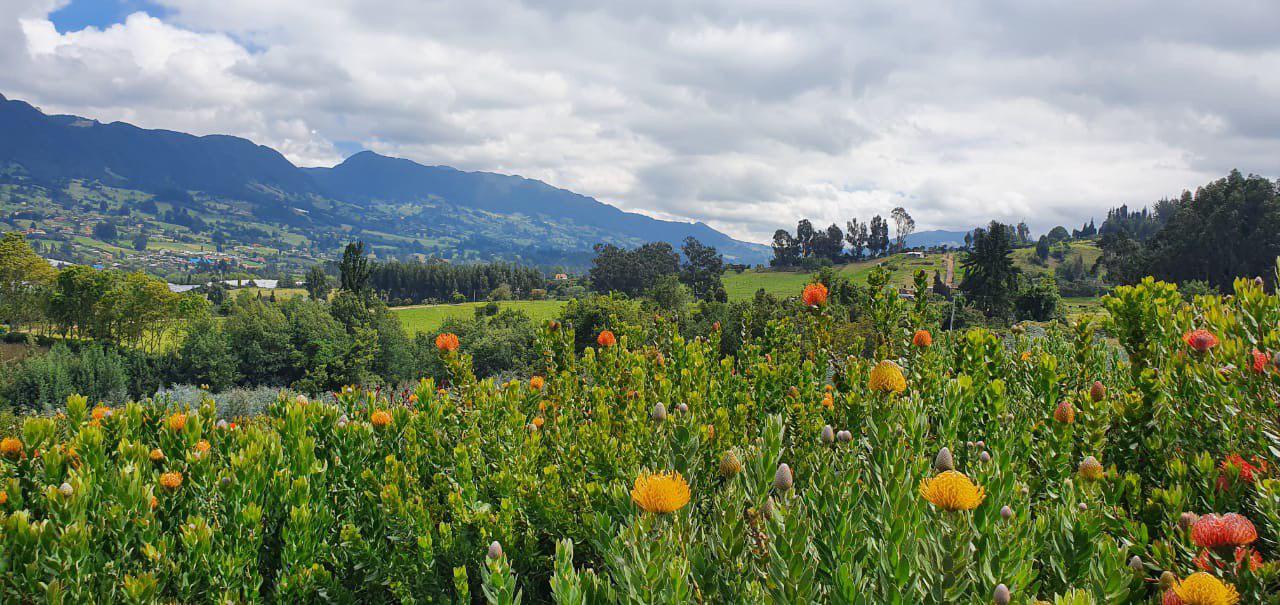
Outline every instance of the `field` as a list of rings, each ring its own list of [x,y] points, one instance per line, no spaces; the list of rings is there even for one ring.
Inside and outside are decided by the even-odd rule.
[[[730,300],[748,300],[760,289],[776,296],[793,296],[807,283],[812,280],[812,272],[800,271],[747,270],[741,273],[728,272],[722,277]],[[913,282],[915,271],[926,270],[932,284],[932,274],[937,270],[945,279],[946,271],[946,255],[928,255],[924,258],[913,258],[898,254],[886,258],[838,265],[834,268],[837,273],[857,283],[865,283],[871,268],[882,264],[891,270],[891,283],[903,287],[910,286]],[[956,272],[960,268],[957,259]],[[957,273],[956,282],[960,279]]]
[[[229,417],[214,398],[191,410],[157,401],[94,404],[72,396],[61,415],[28,417],[0,442],[0,602],[265,603],[765,603],[1102,605],[1116,603],[1275,604],[1280,593],[1280,480],[1276,480],[1280,370],[1269,354],[1280,351],[1280,298],[1242,279],[1232,297],[1204,298],[1187,307],[1173,286],[1153,282],[1119,289],[1099,323],[1052,327],[1045,335],[991,332],[943,333],[891,287],[871,294],[876,324],[861,329],[796,301],[731,358],[720,354],[721,326],[696,339],[680,337],[658,316],[609,325],[613,337],[580,352],[569,329],[545,326],[537,338],[538,361],[522,378],[500,383],[474,378],[470,357],[444,342],[437,351],[449,379],[422,382],[409,392],[349,387],[321,402],[283,396],[258,417]]]
[[[438,328],[448,317],[465,318],[474,316],[475,309],[486,304],[477,302],[443,305],[425,305],[398,307],[392,309],[400,318],[407,332],[411,335],[423,332],[431,332]],[[554,301],[511,301],[498,303],[501,309],[515,309],[525,313],[536,322],[541,322],[555,317],[566,302]]]

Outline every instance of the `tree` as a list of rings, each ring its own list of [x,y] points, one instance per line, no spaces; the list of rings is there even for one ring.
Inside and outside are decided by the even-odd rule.
[[[340,275],[340,289],[362,295],[367,294],[370,280],[370,266],[363,241],[356,241],[348,244],[344,250],[343,257],[339,265]]]
[[[92,231],[93,237],[98,240],[108,243],[113,243],[119,236],[117,227],[112,221],[102,221],[95,224]]]
[[[801,219],[797,226],[796,239],[800,247],[801,256],[806,258],[812,255],[812,246],[815,233],[811,222],[807,219]]]
[[[685,284],[696,298],[703,300],[720,300],[727,297],[721,278],[724,272],[723,258],[714,247],[706,246],[694,237],[688,237],[683,241],[682,250],[685,260],[680,273],[680,281]]]
[[[1061,313],[1062,299],[1055,278],[1050,275],[1044,275],[1034,280],[1027,280],[1016,296],[1014,303],[1015,316],[1018,320],[1047,321],[1058,318]]]
[[[832,224],[824,230],[816,233],[813,242],[814,256],[821,258],[829,259],[833,262],[839,261],[843,252],[844,234],[836,224]]]
[[[1042,235],[1038,240],[1036,246],[1035,253],[1041,264],[1044,264],[1048,259],[1050,251],[1050,243],[1047,236]]]
[[[915,221],[903,207],[896,207],[891,211],[891,215],[896,227],[896,249],[901,250],[906,249],[906,239],[915,229]]]
[[[870,221],[868,241],[868,248],[873,256],[879,256],[886,252],[889,246],[888,225],[887,221],[877,214]]]
[[[44,313],[43,303],[47,289],[55,279],[57,273],[50,264],[32,250],[21,233],[8,232],[0,240],[0,321],[15,327],[24,323],[38,320]]]
[[[867,245],[868,235],[868,227],[866,222],[861,223],[855,218],[847,221],[845,238],[850,247],[850,254],[856,260],[862,259],[864,254],[864,249]]]
[[[610,244],[599,245],[595,246],[596,254],[589,272],[591,288],[600,293],[618,292],[633,296],[640,295],[660,277],[679,273],[679,256],[669,244],[664,242],[655,242],[645,244],[634,250],[629,251]]]
[[[133,248],[137,251],[146,251],[148,244],[148,236],[144,233],[139,232],[133,239],[132,242]]]
[[[1018,271],[1011,258],[1013,238],[1013,231],[1009,226],[993,221],[987,229],[976,229],[973,233],[972,249],[961,264],[965,270],[965,276],[959,288],[974,305],[990,316],[1007,316],[1011,308],[1012,298],[1018,288]]]
[[[1068,240],[1070,236],[1069,232],[1062,226],[1056,226],[1046,235],[1051,243],[1056,243],[1060,241]]]
[[[770,265],[777,267],[788,267],[795,266],[798,262],[801,256],[799,242],[784,229],[777,229],[773,237],[772,247],[774,256],[771,260]]]

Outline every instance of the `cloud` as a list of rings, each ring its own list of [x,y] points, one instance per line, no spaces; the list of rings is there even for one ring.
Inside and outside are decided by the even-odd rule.
[[[426,163],[522,174],[654,216],[704,222],[738,237],[759,241],[805,217],[823,225],[906,206],[922,228],[967,228],[993,219],[1026,221],[1039,231],[1101,215],[1110,205],[1147,203],[1239,169],[1266,173],[1259,159],[1280,157],[1280,78],[1280,39],[1273,36],[1280,6],[1249,0],[1197,5],[1146,1],[954,2],[701,0],[640,2],[476,0],[469,2],[302,0],[163,0],[164,18],[137,12],[118,24],[59,33],[48,16],[62,4],[36,0],[0,0],[0,91],[55,111],[199,133],[230,133],[273,146],[301,165],[335,164],[352,144]]]

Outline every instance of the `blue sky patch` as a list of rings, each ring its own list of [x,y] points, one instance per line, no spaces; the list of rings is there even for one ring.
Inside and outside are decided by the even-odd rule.
[[[124,21],[130,14],[141,11],[158,18],[163,18],[168,12],[166,8],[154,2],[146,0],[74,0],[66,6],[50,14],[49,18],[59,33],[82,30],[89,26],[103,29]]]

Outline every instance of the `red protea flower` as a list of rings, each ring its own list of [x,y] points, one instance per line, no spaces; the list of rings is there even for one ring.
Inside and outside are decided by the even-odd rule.
[[[1220,489],[1225,490],[1230,486],[1229,471],[1231,467],[1239,469],[1238,479],[1245,483],[1251,484],[1255,482],[1259,475],[1265,474],[1267,470],[1266,462],[1254,456],[1252,463],[1237,454],[1231,454],[1220,463],[1220,473],[1217,483]]]
[[[616,336],[609,330],[604,330],[597,336],[597,344],[602,347],[610,347],[616,345]]]
[[[922,348],[927,348],[931,346],[933,341],[930,332],[921,328],[915,332],[912,339],[912,343],[915,347]]]
[[[1264,372],[1271,361],[1270,355],[1257,349],[1253,349],[1250,354],[1251,360],[1251,370],[1255,373],[1260,374]]]
[[[1074,422],[1075,418],[1075,410],[1071,402],[1064,400],[1057,406],[1054,412],[1054,417],[1056,421],[1065,424],[1070,424]]]
[[[1232,548],[1249,545],[1257,540],[1258,536],[1254,524],[1244,516],[1234,513],[1229,513],[1225,515],[1209,514],[1203,516],[1192,526],[1191,535],[1193,543],[1203,548],[1215,549]]]
[[[452,333],[442,333],[437,336],[435,342],[436,347],[440,352],[445,353],[456,351],[460,345],[460,341],[457,335]]]
[[[1234,561],[1238,572],[1245,564],[1250,571],[1255,571],[1264,563],[1261,553],[1250,547],[1241,546],[1236,548],[1234,552]],[[1209,572],[1221,569],[1225,566],[1219,561],[1215,560],[1208,549],[1204,549],[1193,561],[1197,568]]]
[[[807,285],[804,289],[801,297],[803,304],[809,307],[819,307],[826,304],[828,297],[828,290],[826,286],[820,283],[815,282]]]
[[[1197,329],[1186,332],[1183,336],[1184,343],[1193,350],[1199,353],[1204,353],[1215,347],[1219,344],[1218,338],[1212,333],[1204,329]]]

